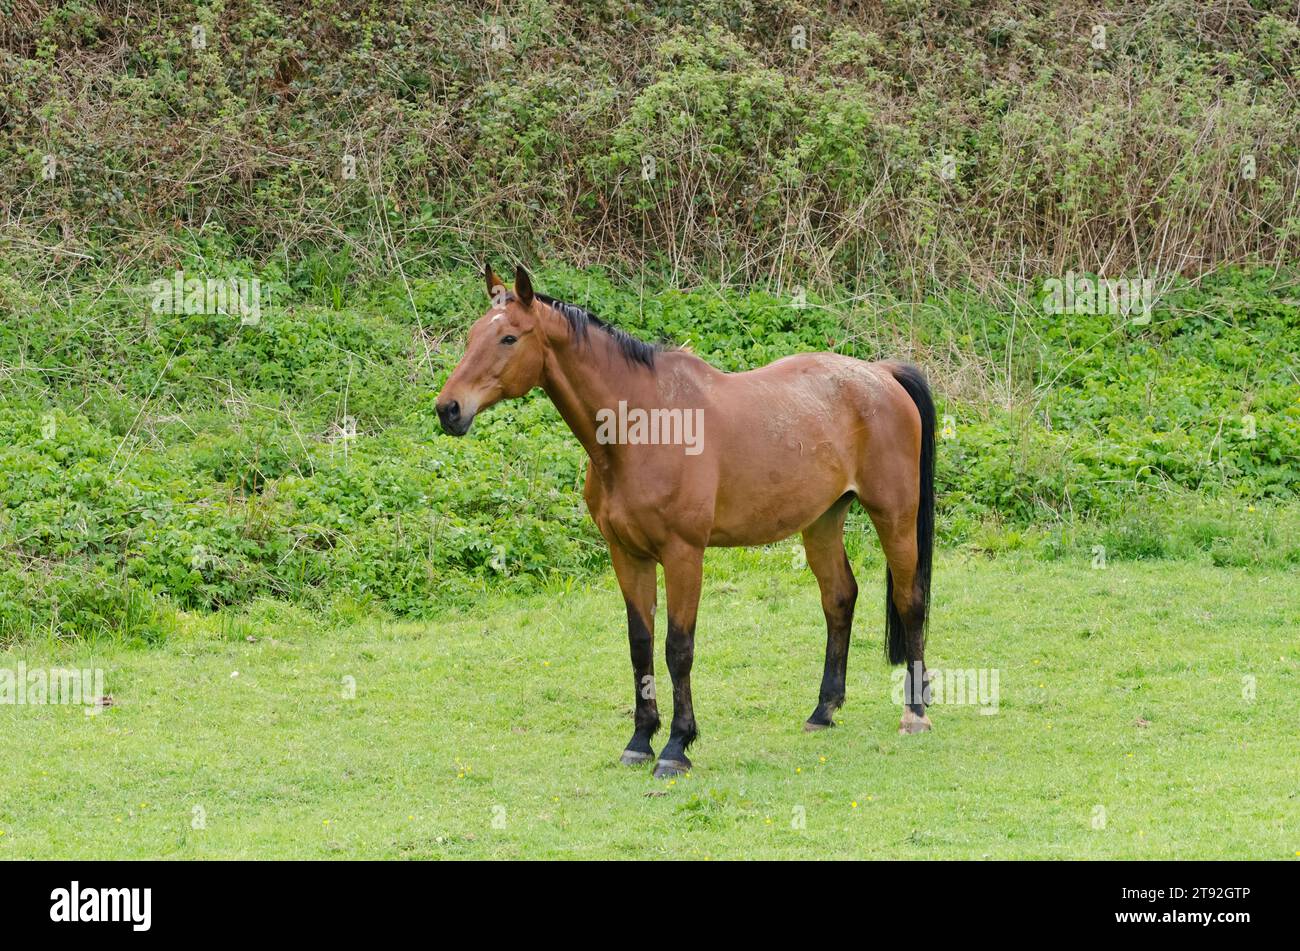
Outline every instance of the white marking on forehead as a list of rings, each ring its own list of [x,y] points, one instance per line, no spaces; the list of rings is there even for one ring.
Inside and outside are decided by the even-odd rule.
[[[499,313],[492,317],[490,322],[494,322],[501,319],[504,315],[503,313]]]

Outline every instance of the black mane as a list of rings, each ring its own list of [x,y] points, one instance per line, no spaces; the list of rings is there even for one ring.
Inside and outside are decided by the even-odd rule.
[[[588,329],[592,326],[599,328],[611,337],[629,364],[639,363],[653,370],[656,354],[665,348],[661,346],[640,340],[620,328],[608,324],[582,307],[537,293],[536,298],[554,309],[565,318],[575,339],[581,341],[587,338]]]

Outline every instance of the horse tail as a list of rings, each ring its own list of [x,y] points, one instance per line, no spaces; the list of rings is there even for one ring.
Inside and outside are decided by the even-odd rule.
[[[936,413],[931,392],[922,372],[911,364],[890,364],[890,372],[911,398],[920,414],[921,438],[919,469],[919,502],[916,527],[917,555],[915,582],[917,593],[923,599],[922,636],[930,602],[931,573],[934,537],[934,518],[935,500],[934,475]],[[894,602],[892,572],[886,570],[886,609],[887,653],[890,664],[904,663],[907,656],[907,632],[902,618]]]

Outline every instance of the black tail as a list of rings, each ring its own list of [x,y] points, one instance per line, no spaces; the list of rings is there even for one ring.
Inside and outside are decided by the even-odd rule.
[[[892,375],[906,391],[916,405],[921,417],[920,496],[917,517],[917,540],[918,560],[916,572],[916,584],[924,600],[926,619],[929,609],[934,531],[934,511],[935,505],[934,472],[936,413],[930,390],[920,370],[912,365],[896,364],[891,367]],[[906,632],[903,620],[894,604],[892,572],[886,570],[887,655],[891,665],[906,661]]]

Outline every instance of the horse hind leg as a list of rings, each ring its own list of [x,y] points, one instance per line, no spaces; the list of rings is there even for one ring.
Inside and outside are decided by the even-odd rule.
[[[904,689],[904,708],[899,727],[899,734],[913,734],[930,730],[933,725],[926,714],[928,677],[924,658],[927,599],[918,579],[918,545],[914,512],[899,519],[872,512],[871,516],[876,527],[888,565],[886,586],[887,646],[890,663],[905,662]]]
[[[833,725],[832,716],[844,703],[848,651],[858,588],[843,544],[843,527],[848,505],[846,499],[833,507],[803,533],[803,540],[808,562],[818,581],[827,629],[826,654],[818,704],[804,726],[806,731],[816,731]]]
[[[891,458],[875,459],[874,480],[864,479],[858,484],[871,487],[869,492],[860,494],[877,530],[887,562],[887,646],[890,663],[906,662],[904,708],[899,733],[919,733],[932,728],[924,709],[929,698],[924,658],[926,618],[929,603],[934,541],[935,488],[935,410],[932,394],[922,374],[914,367],[897,364],[884,364],[915,407],[916,416],[896,417],[896,450]]]

